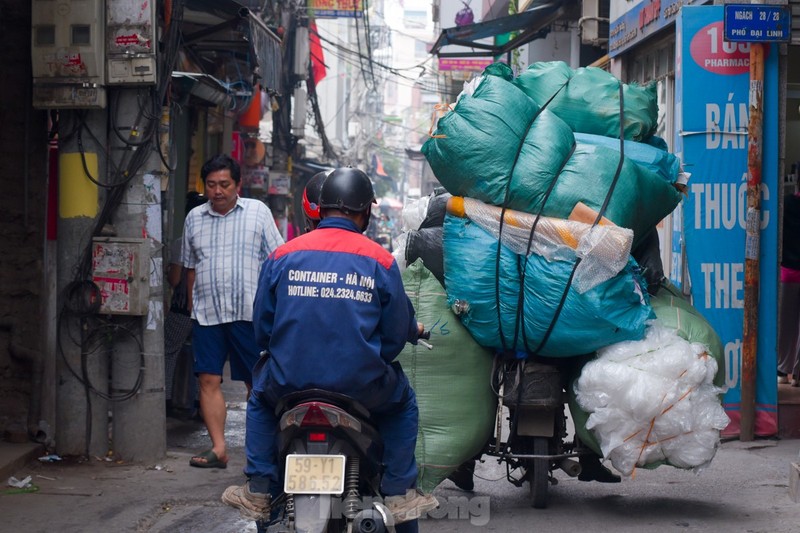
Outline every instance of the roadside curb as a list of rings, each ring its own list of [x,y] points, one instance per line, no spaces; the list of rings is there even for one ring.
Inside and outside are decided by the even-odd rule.
[[[45,451],[43,445],[39,443],[28,443],[12,444],[5,442],[0,442],[0,480],[5,486],[5,481],[13,474],[21,469],[31,460],[40,455]]]

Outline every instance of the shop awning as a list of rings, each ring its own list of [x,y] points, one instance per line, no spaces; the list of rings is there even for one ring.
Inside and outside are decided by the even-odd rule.
[[[530,9],[524,12],[474,24],[444,29],[431,49],[431,53],[441,58],[454,57],[488,57],[502,55],[534,40],[546,36],[552,23],[566,15],[575,2],[570,1],[548,1],[541,0],[532,2]],[[477,41],[511,32],[518,32],[510,41],[501,44],[481,43]],[[472,48],[473,50],[444,51],[445,47],[453,45]]]
[[[182,45],[190,61],[200,66],[203,72],[217,77],[231,77],[227,71],[224,76],[220,72],[226,65],[235,67],[248,84],[255,82],[268,90],[276,90],[280,87],[281,53],[280,40],[255,13],[235,0],[184,0],[183,13],[181,23]]]

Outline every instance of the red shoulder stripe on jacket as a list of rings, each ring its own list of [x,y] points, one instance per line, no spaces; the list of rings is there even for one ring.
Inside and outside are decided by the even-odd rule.
[[[272,257],[276,259],[291,253],[301,251],[315,251],[349,253],[374,259],[385,268],[389,269],[394,261],[394,257],[387,250],[377,243],[362,235],[351,231],[335,228],[319,228],[289,241],[275,250]]]

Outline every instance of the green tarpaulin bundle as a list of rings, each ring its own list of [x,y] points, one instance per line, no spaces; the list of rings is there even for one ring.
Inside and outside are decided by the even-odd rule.
[[[493,205],[558,218],[569,218],[576,209],[586,206],[595,213],[600,211],[609,196],[603,215],[614,224],[634,230],[634,244],[677,206],[682,197],[673,184],[645,166],[637,164],[608,146],[578,142],[567,124],[547,109],[542,109],[511,82],[497,76],[485,74],[472,82],[459,97],[457,104],[439,119],[432,137],[424,143],[422,150],[440,183],[453,195],[471,197]]]
[[[657,125],[657,101],[655,84],[640,86],[633,84],[623,84],[609,72],[595,67],[581,67],[574,70],[562,61],[534,62],[512,82],[519,87],[540,106],[547,104],[547,108],[571,127],[572,131],[620,138],[620,116],[624,115],[624,140],[645,141],[655,133]],[[620,100],[620,85],[622,89],[623,107]]]
[[[496,397],[490,386],[492,355],[474,341],[449,308],[445,291],[435,277],[426,269],[421,260],[416,260],[403,273],[404,287],[416,311],[417,318],[431,333],[432,351],[418,345],[407,345],[398,358],[416,394],[419,411],[419,426],[415,456],[418,464],[418,487],[428,494],[462,463],[472,458],[483,449],[492,434],[496,404]]]

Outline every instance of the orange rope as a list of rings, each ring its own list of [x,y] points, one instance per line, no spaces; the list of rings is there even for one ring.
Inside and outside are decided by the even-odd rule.
[[[658,445],[662,443],[676,438],[679,436],[687,435],[693,432],[688,432],[668,437],[652,442],[648,441],[653,431],[656,419],[669,411],[679,403],[690,395],[697,387],[693,387],[688,390],[676,401],[663,410],[662,412],[651,419],[647,435],[642,443],[639,454],[636,461],[631,476],[635,480],[636,472],[636,468],[646,448]],[[629,441],[641,432],[641,429],[624,439],[623,443]],[[678,379],[686,375],[689,369],[685,369],[679,374]],[[708,358],[708,353],[704,352],[697,357]],[[662,403],[663,401],[666,395],[662,399]]]

